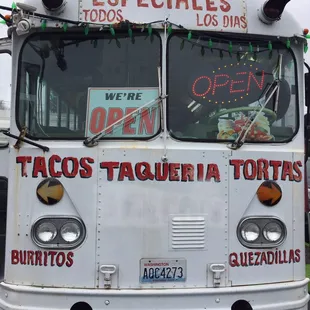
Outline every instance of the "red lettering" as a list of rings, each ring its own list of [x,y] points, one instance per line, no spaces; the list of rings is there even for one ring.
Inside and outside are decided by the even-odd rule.
[[[21,164],[21,175],[22,177],[26,177],[28,176],[27,171],[27,163],[31,163],[32,161],[32,160],[31,156],[19,156],[17,157],[16,158],[16,162],[17,164]]]
[[[254,264],[254,263],[253,259],[254,261],[253,252],[250,252],[248,258],[249,256],[249,266],[253,266]]]
[[[15,265],[19,263],[19,251],[15,250],[12,250],[11,253],[11,264]]]
[[[146,0],[137,0],[137,6],[140,7],[148,7],[148,4],[143,2]]]
[[[255,266],[258,266],[260,264],[260,260],[261,252],[255,252],[256,259],[255,262]]]
[[[253,160],[246,160],[244,166],[243,173],[244,171],[244,178],[248,180],[254,180],[257,174],[257,166],[255,161]]]
[[[244,164],[244,160],[240,160],[234,159],[235,160],[230,160],[230,165],[233,165],[234,167],[234,179],[236,180],[240,179],[241,166],[245,165]]]
[[[189,9],[189,5],[188,0],[176,0],[176,9],[180,9],[182,3],[183,4],[185,5],[185,9],[187,10]]]
[[[93,172],[92,168],[90,164],[92,164],[94,163],[94,159],[89,157],[84,157],[80,159],[80,165],[82,169],[80,169],[79,173],[81,178],[90,178],[92,176],[92,172]]]
[[[90,21],[92,22],[96,22],[98,18],[98,11],[96,10],[91,10],[90,15]]]
[[[267,258],[269,266],[270,264],[271,266],[274,262],[275,257],[273,256],[275,256],[273,252],[269,251],[267,253]]]
[[[169,167],[168,163],[155,163],[155,179],[158,181],[166,181],[168,177],[169,173]]]
[[[58,253],[55,251],[49,251],[48,254],[49,255],[51,256],[51,266],[54,266],[55,264],[55,255]]]
[[[104,2],[99,1],[97,0],[93,0],[93,6],[104,6]]]
[[[193,182],[194,180],[194,166],[191,164],[182,164],[182,170],[181,168],[182,173],[181,180],[183,182],[188,182],[186,181]]]
[[[203,10],[203,7],[199,5],[198,7],[197,2],[197,0],[193,0],[193,10]]]
[[[252,78],[259,88],[261,90],[262,90],[264,85],[265,75],[264,71],[262,71],[261,81],[260,82],[256,79],[255,75],[251,72],[249,72],[248,83],[247,91],[250,91],[251,80],[251,76]]]
[[[35,251],[35,266],[40,265],[38,266],[42,266],[42,252],[40,251]]]
[[[27,259],[27,251],[24,251],[20,250],[19,252],[20,258],[19,256],[20,260],[20,264],[25,265],[26,265]]]
[[[206,181],[210,181],[213,177],[215,182],[220,182],[220,174],[219,169],[217,165],[218,164],[209,164],[207,168],[207,170]]]
[[[107,127],[107,128],[116,122],[120,120],[123,116],[123,110],[120,108],[109,108],[108,114]],[[112,133],[113,131],[113,126],[106,130],[106,133]]]
[[[229,12],[231,9],[231,5],[225,0],[220,0],[221,5],[220,6],[221,11],[225,13]]]
[[[293,168],[297,175],[294,174],[294,181],[299,182],[302,180],[302,173],[300,169],[298,168],[301,167],[302,167],[302,162],[300,161],[296,161],[298,162],[294,162],[293,167]]]
[[[230,91],[231,95],[233,93],[243,92],[246,90],[244,89],[233,89],[235,84],[241,84],[245,82],[245,80],[231,80]],[[245,75],[248,73],[246,72],[240,72],[235,75]]]
[[[117,10],[117,17],[116,18],[117,22],[120,22],[124,20],[123,16],[122,15],[122,10],[118,9],[120,10]]]
[[[73,265],[73,261],[74,253],[72,252],[68,252],[67,255],[67,260],[66,265],[67,267],[71,267]]]
[[[112,23],[115,19],[116,17],[116,11],[114,10],[110,10],[109,12],[108,10],[107,17],[108,22]]]
[[[241,266],[246,267],[248,266],[247,261],[247,252],[243,252],[245,253],[240,253],[240,256]]]
[[[143,132],[145,132],[150,135],[154,134],[155,128],[156,115],[157,111],[156,109],[151,109],[151,115],[149,109],[145,108],[146,109],[142,109],[141,114],[141,119],[139,127],[139,134],[143,134]]]
[[[64,265],[66,258],[65,253],[63,252],[59,252],[56,257],[56,263],[58,267],[62,267]]]
[[[207,95],[208,94],[212,87],[212,83],[211,79],[207,76],[202,76],[198,78],[197,78],[193,84],[192,89],[193,94],[198,97],[203,97]],[[207,80],[209,84],[208,85],[207,90],[203,93],[197,93],[196,91],[197,83],[202,80]]]
[[[179,181],[180,179],[180,175],[179,177],[178,171],[180,168],[180,164],[174,163],[170,163],[169,166],[169,181]]]
[[[197,165],[197,178],[199,182],[203,182],[204,178],[204,165],[200,163],[200,164]]]
[[[283,161],[283,166],[282,171],[281,180],[285,181],[288,175],[290,181],[293,181],[294,180],[293,173],[293,167],[291,162],[287,161]]]
[[[301,253],[300,249],[296,249],[295,252],[295,262],[300,262],[300,253]]]
[[[218,74],[220,75],[215,75],[214,79],[213,88],[212,94],[215,95],[216,89],[217,88],[221,87],[225,87],[229,82],[229,75],[225,74]],[[227,79],[224,83],[221,83],[217,84],[218,82],[218,78],[223,78],[223,77]]]
[[[208,11],[217,11],[217,6],[216,8],[215,4],[213,0],[207,0],[206,4],[207,10]]]
[[[119,174],[118,179],[118,181],[124,181],[125,176],[128,180],[133,181],[135,180],[134,175],[133,169],[131,163],[129,162],[124,162],[120,164]]]
[[[268,167],[269,169],[268,161],[265,159],[258,159],[257,164],[258,172],[257,179],[260,180],[265,179],[263,180],[268,180],[269,178],[269,174]]]
[[[45,251],[43,252],[44,256],[44,266],[47,266],[48,264],[48,252]]]
[[[277,161],[271,160],[269,164],[273,167],[273,180],[278,180],[279,176],[279,168],[282,164],[281,161]]]
[[[106,20],[106,16],[107,14],[105,10],[100,9],[99,12],[99,21],[101,22],[105,22]],[[98,107],[99,108],[94,108],[97,109],[103,109],[106,116],[106,112],[104,108]],[[103,117],[101,116],[103,115],[99,115],[99,118]],[[105,115],[103,121],[103,123],[105,119]],[[99,111],[98,113],[101,113],[102,111],[101,112]],[[93,113],[94,110],[91,112]]]
[[[39,156],[34,158],[33,172],[32,175],[33,178],[37,178],[40,172],[42,177],[46,177],[48,176],[47,171],[46,163],[45,161],[45,157],[44,157]]]
[[[120,0],[108,0],[108,4],[111,6],[115,6],[119,5]],[[127,2],[127,0],[121,0],[121,6],[124,6],[122,7],[126,6]]]
[[[151,0],[152,2],[152,6],[155,8],[162,8],[164,6],[164,2],[159,3],[161,4],[156,3],[156,0]]]
[[[77,158],[71,157],[67,157],[63,159],[62,163],[62,167],[63,175],[67,178],[74,178],[78,174],[79,168],[79,162]],[[69,171],[69,162],[71,162],[71,171]]]
[[[27,252],[28,259],[27,260],[27,265],[34,265],[34,251],[30,250],[28,251]]]
[[[229,256],[229,265],[232,267],[239,267],[240,265],[238,261],[238,257],[237,253],[231,253]]]
[[[62,172],[60,171],[56,171],[55,168],[55,164],[56,162],[59,163],[61,162],[61,157],[57,155],[52,155],[49,160],[49,172],[51,177],[58,178],[62,176]]]
[[[87,21],[88,21],[88,14],[90,10],[87,10],[83,9],[84,15],[84,20]]]
[[[106,111],[105,109],[101,107],[97,107],[92,111],[90,119],[90,124],[89,129],[92,134],[96,134],[102,131],[104,128],[106,116]]]
[[[126,117],[123,129],[123,134],[132,134],[130,135],[136,134],[135,129],[131,127],[131,124],[135,123],[135,118],[131,115]],[[131,113],[137,109],[135,108],[126,108],[125,113],[125,115],[127,115]]]
[[[155,176],[154,175],[151,171],[151,167],[149,163],[145,162],[140,162],[142,163],[137,163],[135,166],[135,172],[137,177],[140,181],[153,180]]]
[[[263,263],[267,264],[267,260],[266,253],[264,252],[262,252],[260,264],[261,266]]]
[[[120,163],[118,162],[104,162],[100,163],[100,168],[103,169],[107,169],[107,180],[109,181],[113,181],[114,177],[114,170],[115,168],[119,168]]]
[[[241,23],[241,27],[242,29],[246,29],[247,27],[247,21],[246,16],[241,16],[240,19]]]

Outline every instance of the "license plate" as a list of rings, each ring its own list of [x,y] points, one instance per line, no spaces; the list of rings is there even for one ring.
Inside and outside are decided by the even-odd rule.
[[[140,283],[145,283],[166,282],[186,282],[186,259],[140,259]]]

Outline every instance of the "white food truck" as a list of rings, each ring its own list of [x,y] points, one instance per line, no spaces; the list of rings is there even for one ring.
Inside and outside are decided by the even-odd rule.
[[[211,310],[306,310],[309,299],[305,269],[305,163],[308,156],[307,142],[309,130],[304,121],[304,106],[309,104],[309,75],[304,68],[304,55],[308,48],[308,33],[289,12],[289,0],[27,0],[0,7],[8,13],[0,15],[8,29],[8,37],[0,42],[0,53],[10,53],[12,62],[10,127],[1,131],[7,140],[0,149],[1,209],[7,216],[1,216],[0,246],[2,278],[0,285],[0,310],[154,310],[206,309]]]

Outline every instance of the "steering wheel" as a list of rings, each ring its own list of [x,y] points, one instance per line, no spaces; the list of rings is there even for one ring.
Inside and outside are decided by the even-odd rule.
[[[239,107],[237,108],[233,108],[221,111],[209,118],[208,124],[211,125],[221,116],[226,114],[233,113],[248,111],[258,111],[262,108],[260,107]],[[265,113],[267,117],[270,124],[271,124],[276,120],[277,116],[275,112],[267,108],[265,108],[261,111]]]

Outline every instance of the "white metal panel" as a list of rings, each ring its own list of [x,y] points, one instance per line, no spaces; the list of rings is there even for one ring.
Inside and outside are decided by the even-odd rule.
[[[93,181],[97,175],[97,169],[93,168],[92,179],[77,177],[68,179],[63,176],[59,178],[65,189],[63,199],[54,206],[46,206],[39,201],[36,195],[36,187],[43,179],[40,174],[38,178],[32,177],[33,158],[37,156],[43,156],[46,160],[48,167],[48,160],[52,155],[56,154],[63,158],[77,155],[78,159],[82,157],[92,157],[96,161],[96,149],[92,150],[81,147],[81,142],[78,148],[66,148],[62,147],[56,148],[51,147],[50,151],[44,154],[37,148],[24,146],[18,151],[11,148],[9,167],[11,173],[9,179],[8,220],[7,231],[5,280],[9,283],[31,285],[62,287],[82,287],[95,288],[96,268],[95,264],[96,222],[97,206],[96,202],[97,190],[97,183]],[[51,260],[51,252],[47,261],[47,266],[31,263],[31,258],[27,258],[27,264],[13,264],[12,250],[23,251],[49,251],[36,246],[32,240],[30,232],[33,222],[42,216],[54,216],[52,215],[78,216],[84,221],[87,231],[86,241],[73,251],[72,266],[67,268],[66,263],[59,268],[54,259],[54,266]],[[16,156],[28,156],[32,157],[32,163],[27,164],[28,177],[21,177],[21,164],[16,164]],[[60,250],[56,249],[51,251],[62,252],[66,255],[72,250]],[[60,170],[61,165],[56,163],[55,168]]]
[[[228,189],[226,152],[217,151],[207,153],[203,151],[187,150],[169,150],[169,163],[191,163],[194,167],[194,182],[168,181],[140,181],[136,178],[131,180],[118,181],[119,169],[115,169],[113,181],[107,181],[107,171],[101,169],[98,174],[98,200],[98,233],[97,254],[98,264],[112,264],[118,266],[118,273],[112,281],[112,287],[130,288],[151,287],[147,284],[139,285],[139,262],[141,258],[160,259],[172,259],[185,258],[187,262],[187,280],[184,284],[174,283],[155,283],[152,287],[198,287],[213,286],[213,274],[207,270],[208,264],[215,263],[227,264],[228,252],[228,232],[227,228],[228,220]],[[137,162],[148,162],[154,174],[155,163],[161,163],[162,150],[153,149],[116,149],[104,148],[99,156],[99,162],[124,162],[131,163],[134,169]],[[177,249],[172,246],[173,221],[184,221],[190,218],[196,223],[191,225],[193,234],[197,233],[197,219],[206,224],[206,235],[201,247],[197,247],[197,240],[191,239],[191,243]],[[200,162],[205,166],[204,179],[206,172],[206,168],[209,163],[216,163],[221,173],[221,182],[208,181],[197,182],[197,166]],[[99,287],[103,287],[103,275],[99,275]],[[222,285],[226,282],[223,276]],[[194,238],[202,237],[195,234]],[[203,234],[204,228],[200,230]]]
[[[257,189],[265,179],[245,180],[242,169],[241,168],[240,179],[236,180],[234,176],[234,168],[232,165],[229,170],[229,252],[237,255],[240,266],[235,266],[231,265],[229,268],[229,279],[233,285],[246,285],[262,283],[268,283],[294,280],[294,263],[279,263],[289,256],[289,250],[300,250],[300,259],[304,254],[304,248],[293,242],[293,229],[292,214],[293,192],[294,187],[303,188],[302,182],[296,183],[289,181],[281,181],[281,167],[279,170],[279,179],[276,181],[282,190],[282,199],[275,207],[267,207],[260,203],[256,195]],[[279,247],[268,249],[261,249],[257,248],[251,249],[244,247],[239,241],[237,237],[236,230],[239,223],[242,218],[247,217],[263,216],[276,217],[283,221],[287,229],[287,236],[285,242]],[[232,153],[231,160],[235,159],[246,160],[250,159],[256,161],[260,159],[279,161],[288,161],[292,162],[293,158],[292,153],[288,152],[246,152],[241,150]],[[270,251],[277,255],[279,264],[274,259],[272,264],[267,263],[263,257]],[[296,263],[298,269],[303,267],[303,259]],[[245,266],[241,266],[241,253],[245,258]],[[252,267],[249,262],[249,252],[254,259]],[[269,168],[269,173],[270,179],[273,179],[273,169]],[[302,203],[303,196],[300,196],[297,202]],[[255,265],[256,259],[259,265]],[[277,253],[281,252],[281,257]],[[304,237],[300,235],[301,240]],[[299,209],[302,209],[299,205]],[[261,253],[256,255],[255,253]]]

